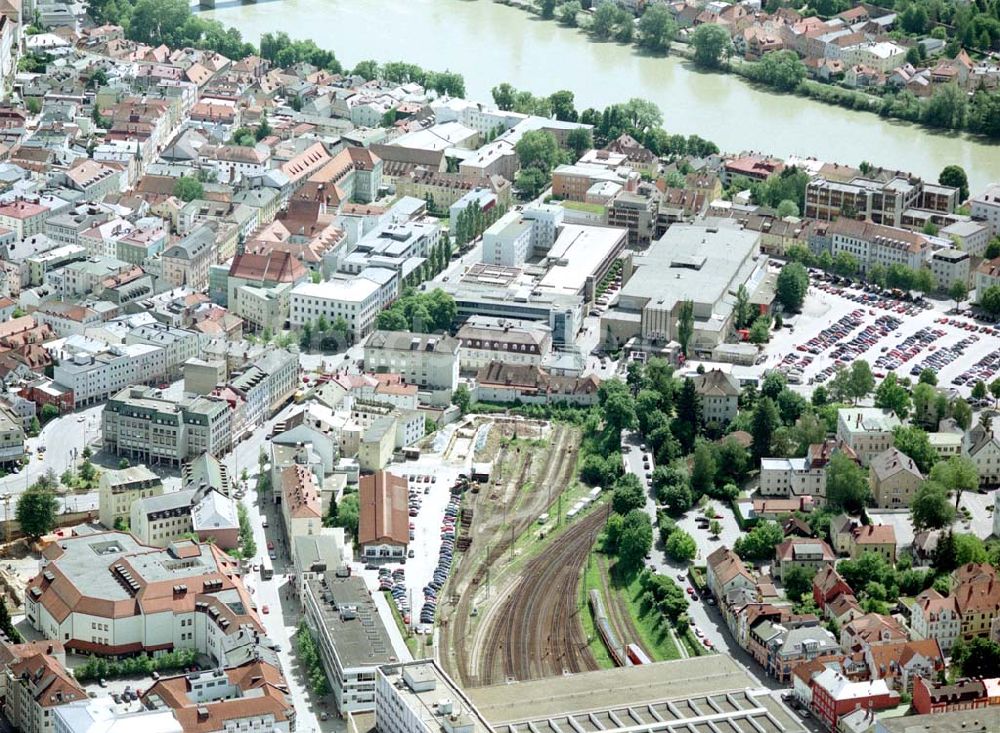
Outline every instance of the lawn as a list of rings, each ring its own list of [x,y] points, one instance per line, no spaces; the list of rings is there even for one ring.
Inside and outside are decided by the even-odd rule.
[[[662,661],[680,659],[680,654],[669,631],[669,623],[665,621],[660,613],[653,609],[643,609],[641,601],[643,593],[638,572],[632,574],[626,583],[612,567],[610,574],[612,591],[621,593],[637,631],[640,635],[643,647],[651,652],[654,661]]]
[[[418,659],[422,657],[418,652],[420,645],[419,641],[404,623],[402,617],[390,592],[384,591],[384,595],[391,610],[397,626],[404,640],[414,659]]]
[[[600,215],[604,215],[606,211],[606,207],[598,204],[593,204],[569,200],[562,200],[562,204],[564,208]]]
[[[585,634],[588,640],[588,645],[600,669],[609,669],[616,666],[602,639],[597,632],[591,607],[589,601],[590,590],[595,589],[601,592],[601,573],[598,562],[599,558],[596,552],[591,552],[585,567],[578,600],[579,616]]]

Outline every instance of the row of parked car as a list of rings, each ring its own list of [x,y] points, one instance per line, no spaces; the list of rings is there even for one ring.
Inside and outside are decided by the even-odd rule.
[[[952,346],[941,348],[911,368],[910,374],[916,376],[926,369],[931,369],[935,371],[939,371],[962,356],[966,350],[981,339],[978,335],[973,334],[964,338]]]
[[[902,325],[902,320],[894,316],[888,315],[881,315],[873,323],[867,326],[848,342],[837,345],[831,352],[830,357],[836,361],[849,361],[859,357],[867,352],[880,340]]]
[[[382,591],[388,591],[392,596],[397,608],[402,616],[405,624],[409,623],[410,606],[405,583],[405,571],[402,567],[391,571],[384,567],[379,569],[379,589]]]
[[[968,383],[973,384],[978,381],[983,381],[988,384],[1000,374],[1000,350],[993,350],[971,367],[963,372],[952,380],[952,384],[959,385]],[[977,407],[988,407],[991,403],[989,399],[984,399],[976,402]]]
[[[883,347],[883,353],[875,361],[874,366],[878,369],[892,370],[913,359],[926,349],[932,351],[938,347],[934,342],[947,335],[945,331],[928,327],[924,327],[897,344],[893,348]]]
[[[442,543],[439,553],[439,560],[430,583],[424,587],[424,603],[421,609],[420,622],[426,624],[433,624],[436,611],[438,594],[446,582],[453,561],[460,496],[453,494],[450,498],[445,510],[441,530]]]
[[[848,335],[863,322],[864,310],[859,309],[842,317],[825,329],[819,334],[803,344],[796,346],[796,351],[805,352],[816,355],[834,346]]]

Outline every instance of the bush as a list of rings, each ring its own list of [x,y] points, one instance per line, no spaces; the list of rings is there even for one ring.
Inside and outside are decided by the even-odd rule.
[[[150,675],[153,671],[162,672],[180,671],[196,664],[197,652],[192,649],[178,649],[158,656],[144,655],[131,657],[118,661],[101,658],[92,655],[86,663],[74,671],[75,678],[81,682],[103,678],[108,679],[140,675]]]

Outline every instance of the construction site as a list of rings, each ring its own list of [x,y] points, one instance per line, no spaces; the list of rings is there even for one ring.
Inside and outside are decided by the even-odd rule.
[[[598,669],[579,618],[578,588],[582,569],[607,516],[605,508],[594,500],[594,493],[576,480],[581,433],[576,426],[504,417],[490,419],[489,435],[475,446],[475,461],[492,462],[489,480],[472,488],[463,498],[463,514],[471,520],[464,524],[458,547],[462,552],[442,596],[447,602],[441,606],[439,650],[442,665],[463,685],[477,686]]]

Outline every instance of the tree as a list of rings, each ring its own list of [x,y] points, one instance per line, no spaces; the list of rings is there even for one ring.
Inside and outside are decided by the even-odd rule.
[[[909,414],[911,403],[910,392],[900,383],[895,372],[889,372],[875,390],[874,406],[879,408],[890,410],[904,421]]]
[[[676,417],[670,427],[684,454],[693,451],[695,438],[703,429],[703,416],[701,400],[696,390],[693,380],[687,378],[684,382],[677,400]]]
[[[939,176],[939,184],[952,187],[959,189],[959,203],[963,202],[967,200],[969,196],[969,188],[967,174],[961,166],[955,165],[947,165],[941,172]]]
[[[937,374],[933,369],[925,368],[920,373],[918,380],[918,384],[924,384],[933,386],[937,386]]]
[[[682,530],[678,529],[673,532],[668,539],[664,548],[668,557],[676,562],[680,562],[684,563],[689,562],[695,558],[697,551],[697,547],[695,541],[691,535]]]
[[[1000,314],[1000,286],[995,285],[985,289],[983,293],[979,294],[979,303],[981,308],[988,313],[995,316]]]
[[[948,292],[951,299],[955,301],[956,305],[956,309],[960,309],[962,300],[963,302],[968,296],[968,284],[960,280],[954,280],[950,286]]]
[[[579,159],[585,152],[593,147],[593,139],[591,131],[585,128],[575,128],[568,133],[566,140],[566,145],[574,152],[576,159]]]
[[[795,51],[787,50],[767,52],[753,68],[752,74],[756,79],[768,85],[787,92],[795,90],[806,77],[806,67]]]
[[[694,62],[700,66],[708,68],[718,68],[728,55],[731,48],[730,34],[720,25],[708,23],[697,27],[691,37],[691,43],[694,49]]]
[[[604,419],[607,429],[617,434],[626,429],[635,428],[637,421],[633,398],[627,393],[614,393],[603,404]]]
[[[870,366],[866,360],[862,359],[858,359],[851,364],[849,381],[851,394],[855,401],[863,398],[869,394],[875,388],[874,379]]]
[[[684,356],[688,356],[688,349],[694,330],[694,305],[692,300],[686,300],[681,303],[677,326],[677,338]]]
[[[621,19],[620,13],[623,11],[608,0],[603,0],[600,4],[596,6],[591,18],[590,31],[596,38],[603,40],[610,38]]]
[[[805,267],[801,263],[790,262],[783,267],[778,277],[776,285],[776,295],[779,302],[789,311],[796,312],[800,310],[808,289],[809,282],[808,273]]]
[[[815,575],[815,571],[799,565],[795,565],[785,572],[782,578],[787,599],[794,602],[798,602],[805,593],[811,592],[813,576]]]
[[[932,480],[927,480],[920,486],[910,504],[911,514],[914,527],[918,531],[924,529],[937,529],[950,526],[955,517],[955,510],[949,502],[947,490],[940,484]]]
[[[623,517],[633,510],[644,508],[646,499],[644,490],[639,480],[634,474],[625,474],[615,481],[612,497],[612,509]]]
[[[722,530],[722,526],[720,522],[716,519],[712,519],[709,523],[709,533],[711,537],[718,538]]]
[[[928,434],[918,426],[898,426],[894,431],[894,447],[913,460],[919,470],[926,475],[937,461],[938,457],[935,449],[931,446]]]
[[[960,640],[954,646],[952,652],[952,661],[960,668],[963,677],[978,678],[995,676],[1000,668],[1000,643],[984,637],[976,637],[967,642]]]
[[[556,0],[538,0],[537,5],[539,6],[540,14],[543,19],[553,19],[556,5]]]
[[[618,559],[627,570],[636,568],[640,566],[645,556],[649,553],[652,546],[653,537],[651,521],[648,515],[640,509],[631,510],[625,517],[618,543]]]
[[[53,488],[47,486],[41,487],[36,484],[23,493],[19,498],[16,508],[16,518],[22,531],[30,537],[37,538],[48,533],[55,527],[58,508],[58,502]]]
[[[202,197],[204,192],[202,183],[196,178],[192,176],[182,176],[176,180],[173,190],[173,195],[185,202],[189,202]]]
[[[712,493],[715,485],[716,465],[712,449],[709,444],[700,440],[694,451],[691,473],[691,481],[692,493],[696,496]]]
[[[647,4],[644,12],[639,20],[637,29],[639,40],[638,45],[642,48],[657,53],[667,54],[678,29],[673,17],[664,4]]]
[[[1000,403],[1000,378],[999,378],[992,381],[989,386],[989,390],[991,395],[995,400],[995,404]]]
[[[837,451],[830,459],[827,470],[827,505],[833,510],[846,510],[852,512],[860,511],[864,506],[870,494],[870,489],[868,479],[861,467],[845,454]]]
[[[798,217],[800,212],[798,205],[795,201],[789,199],[785,199],[778,203],[777,214],[779,218]]]
[[[467,386],[463,384],[457,387],[453,393],[452,401],[460,410],[463,415],[467,413],[471,404],[471,394]]]
[[[524,198],[534,198],[540,194],[549,183],[549,179],[546,173],[537,168],[531,167],[517,171],[515,178],[516,186]]]
[[[986,399],[988,392],[987,386],[983,380],[977,380],[974,384],[971,391],[971,397],[976,400],[981,400]]]
[[[734,550],[742,559],[757,562],[764,562],[773,559],[775,547],[783,541],[784,535],[780,526],[775,522],[768,520],[759,523],[746,534],[739,537],[734,544]]]
[[[767,397],[762,397],[758,402],[753,412],[751,427],[752,442],[751,449],[754,457],[758,460],[771,454],[771,445],[775,431],[780,424],[778,411],[774,401]]]
[[[965,126],[968,115],[968,101],[965,91],[955,83],[941,84],[933,95],[923,105],[920,122],[929,126],[950,129],[961,129]]]
[[[575,27],[577,24],[577,19],[582,10],[582,6],[580,0],[569,0],[568,2],[564,2],[559,5],[556,12],[557,17],[560,23],[570,27]]]
[[[969,459],[963,456],[952,456],[946,461],[939,462],[932,468],[930,478],[939,483],[949,492],[955,492],[955,508],[959,507],[962,492],[976,490],[979,485],[979,475],[977,466]]]
[[[743,328],[749,325],[753,319],[753,308],[750,299],[749,292],[745,285],[741,283],[737,290],[734,311],[734,324],[737,329]]]
[[[579,115],[575,107],[575,100],[574,93],[569,90],[559,90],[549,95],[548,100],[550,106],[553,114],[557,120],[569,122],[573,122],[577,121]]]
[[[761,315],[755,319],[751,325],[749,332],[749,340],[755,344],[764,344],[768,342],[770,338],[771,328],[771,320],[769,316],[765,315]]]
[[[536,168],[547,174],[559,163],[561,155],[558,142],[553,134],[545,130],[532,130],[524,134],[515,146],[515,150],[522,168]]]
[[[352,536],[357,537],[359,514],[359,495],[355,492],[343,496],[338,507],[338,512],[337,525],[346,529]]]

